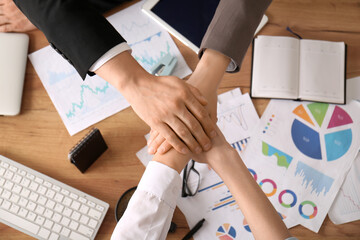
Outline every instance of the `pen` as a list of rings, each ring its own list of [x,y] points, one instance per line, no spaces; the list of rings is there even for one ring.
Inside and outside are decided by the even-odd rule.
[[[187,240],[191,238],[202,226],[205,220],[204,218],[198,222],[185,236],[182,240]]]

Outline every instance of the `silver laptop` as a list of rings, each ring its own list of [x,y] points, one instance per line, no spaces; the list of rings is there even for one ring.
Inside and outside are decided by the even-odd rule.
[[[24,81],[26,67],[28,48],[29,42],[29,38],[26,34],[18,33],[0,33],[0,115],[16,115],[20,113],[22,96]]]

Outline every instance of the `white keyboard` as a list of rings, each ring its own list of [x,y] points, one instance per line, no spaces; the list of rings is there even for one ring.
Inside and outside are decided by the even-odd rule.
[[[0,155],[0,222],[1,222],[29,235],[39,239],[64,239],[85,240],[94,239],[109,207],[108,204],[76,189],[47,176],[25,166]]]

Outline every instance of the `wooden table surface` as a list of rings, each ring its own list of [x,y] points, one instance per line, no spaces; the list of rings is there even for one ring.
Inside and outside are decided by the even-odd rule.
[[[84,136],[88,129],[73,136],[69,135],[55,108],[30,62],[28,62],[22,103],[21,114],[13,117],[0,117],[0,154],[19,162],[109,203],[110,208],[99,231],[96,239],[109,239],[116,224],[114,217],[115,204],[122,193],[131,187],[136,186],[142,175],[144,167],[134,154],[146,144],[144,136],[149,130],[148,126],[137,116],[131,108],[122,111],[94,125],[100,129],[109,147],[105,154],[92,165],[85,174],[81,174],[67,159],[68,150],[80,139]],[[304,38],[337,41],[344,41],[348,45],[347,66],[347,78],[360,76],[360,0],[274,0],[266,13],[269,18],[269,22],[259,34],[290,36],[291,34],[285,30],[287,26]],[[360,239],[360,221],[335,226],[327,217],[322,227],[317,235],[301,226],[294,227],[290,230],[292,234],[300,239]],[[245,92],[249,92],[251,63],[251,46],[243,62],[241,72],[234,74],[226,74],[220,86],[219,94],[239,86]],[[181,212],[177,208],[173,220],[178,226],[176,233],[168,234],[168,239],[181,239],[188,230],[187,224]],[[41,31],[36,30],[28,33],[30,37],[30,53],[49,45]],[[0,223],[0,239],[31,239],[31,237]],[[190,68],[194,69],[198,61],[197,55],[178,41],[174,39]],[[259,115],[263,113],[269,100],[254,98],[253,102]],[[113,13],[131,4],[131,2],[110,11]]]

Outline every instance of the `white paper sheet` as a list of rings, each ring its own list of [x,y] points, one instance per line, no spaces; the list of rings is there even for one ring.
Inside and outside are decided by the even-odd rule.
[[[98,76],[88,77],[83,81],[72,66],[58,54],[49,46],[48,46],[29,55],[29,58],[65,125],[70,135],[75,134],[84,129],[130,106],[125,99],[118,91],[105,81]],[[163,56],[168,53],[177,57],[178,62],[173,74],[181,78],[188,75],[192,72],[187,65],[169,34],[157,24],[143,13],[140,8],[143,2],[140,2],[107,18],[127,41],[131,47],[133,56],[146,70],[150,71],[151,67]]]
[[[360,220],[360,154],[358,154],[349,172],[346,177],[344,182],[329,212],[329,217],[332,222],[336,224],[341,224],[353,221]]]
[[[360,77],[354,77],[356,78],[347,79],[346,84],[346,94],[347,102],[353,100],[355,100],[360,101]]]
[[[350,168],[358,152],[360,144],[360,103],[353,101],[346,105],[339,106],[327,104],[275,100],[271,100],[258,125],[244,154],[243,158],[247,167],[253,169],[257,175],[258,182],[278,212],[287,217],[283,220],[288,227],[300,224],[317,233],[332,203],[342,184],[347,172]]]

